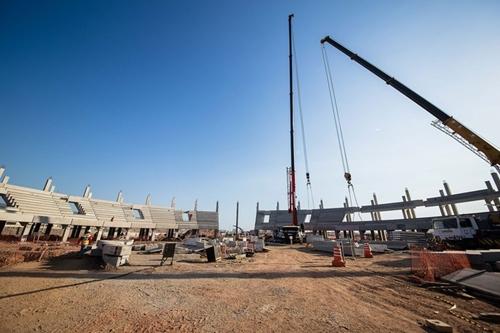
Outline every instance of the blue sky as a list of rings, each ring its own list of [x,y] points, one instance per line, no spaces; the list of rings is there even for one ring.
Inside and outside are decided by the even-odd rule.
[[[492,142],[500,144],[500,37],[500,2],[489,1],[113,1],[1,1],[0,6],[0,118],[3,136],[0,153],[0,164],[5,164],[12,183],[41,188],[48,175],[53,177],[58,191],[81,195],[85,184],[91,184],[96,198],[115,199],[118,191],[123,189],[126,202],[143,202],[151,192],[154,204],[168,205],[174,195],[178,206],[188,210],[198,198],[200,209],[214,209],[216,199],[221,203],[221,228],[229,228],[234,222],[235,201],[240,200],[241,224],[248,229],[253,226],[256,201],[264,208],[273,208],[277,200],[286,205],[285,167],[289,164],[288,124],[287,14],[295,13],[295,33],[311,175],[315,199],[323,198],[327,206],[339,206],[346,194],[318,40],[328,34],[412,88]],[[429,125],[433,117],[331,47],[329,51],[354,182],[362,205],[376,192],[380,201],[398,201],[407,186],[415,197],[435,196],[445,178],[456,192],[480,188],[489,176],[490,166]],[[305,208],[304,161],[301,144],[297,145],[298,192]],[[486,209],[479,202],[465,209]]]

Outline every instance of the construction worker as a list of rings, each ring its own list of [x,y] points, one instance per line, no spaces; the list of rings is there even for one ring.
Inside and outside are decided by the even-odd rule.
[[[80,253],[80,255],[84,255],[85,252],[89,250],[90,250],[91,246],[90,245],[93,239],[92,234],[88,231],[80,238],[79,242],[81,246]]]

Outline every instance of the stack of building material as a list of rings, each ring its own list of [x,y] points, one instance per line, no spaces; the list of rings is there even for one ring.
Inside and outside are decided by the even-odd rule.
[[[108,265],[115,267],[119,267],[120,266],[128,263],[132,250],[132,245],[130,241],[119,241],[99,240],[97,243],[97,248],[98,252],[101,252],[103,261]]]
[[[424,247],[427,243],[427,237],[426,233],[422,232],[404,231],[390,231],[388,237],[389,241],[403,241],[407,243],[409,245],[424,245]]]
[[[265,243],[264,239],[258,238],[254,241],[255,245],[255,249],[254,247],[255,252],[261,252],[265,251]]]
[[[321,235],[316,235],[309,233],[307,234],[306,235],[306,242],[307,244],[311,244],[315,241],[323,241],[324,239],[325,238]]]
[[[483,270],[477,270],[469,268],[465,268],[452,273],[442,277],[442,280],[452,283],[454,283],[472,290],[486,294],[495,297],[497,300],[500,299],[500,273],[491,272],[487,272]]]
[[[311,242],[313,248],[318,251],[325,252],[333,253],[333,249],[336,242],[331,240],[316,240]]]
[[[333,253],[333,249],[335,245],[339,244],[343,252],[343,255],[348,256],[353,256],[353,252],[355,256],[363,256],[363,246],[357,246],[349,240],[341,240],[337,241],[327,240],[316,240],[311,243],[313,248],[318,251],[330,253]]]
[[[383,243],[380,243],[368,242],[370,245],[372,252],[377,253],[385,253],[388,249],[388,245]]]
[[[491,249],[489,250],[469,250],[465,251],[466,254],[472,267],[478,269],[489,269],[500,270],[500,268],[496,268],[497,264],[500,260],[500,249]]]
[[[209,246],[208,242],[202,238],[201,238],[195,237],[197,238],[188,238],[183,241],[183,247],[187,248],[195,252],[198,252],[203,250]]]

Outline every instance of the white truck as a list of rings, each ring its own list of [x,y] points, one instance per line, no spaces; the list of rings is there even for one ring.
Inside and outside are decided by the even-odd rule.
[[[457,248],[473,249],[481,247],[484,248],[500,248],[500,222],[498,213],[492,213],[485,219],[481,220],[473,216],[462,215],[445,217],[433,219],[433,238],[439,243],[444,243],[450,247]]]

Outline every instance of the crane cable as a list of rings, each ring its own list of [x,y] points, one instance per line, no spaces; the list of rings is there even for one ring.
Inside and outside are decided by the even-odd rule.
[[[352,176],[350,170],[343,132],[340,120],[339,110],[337,101],[333,82],[333,78],[330,66],[324,45],[322,45],[322,57],[323,61],[328,85],[331,108],[333,113],[336,132],[342,164],[344,172],[344,178],[346,179],[350,204],[351,206],[353,202],[353,197],[356,204],[356,207],[359,207],[359,205],[352,180]],[[362,216],[358,210],[358,215],[360,220],[362,221]]]
[[[302,105],[300,85],[299,74],[297,59],[297,53],[295,47],[294,35],[292,32],[292,43],[294,58],[296,80],[297,92],[297,99],[300,119],[301,129],[302,143],[304,154],[306,174],[307,199],[308,204],[308,208],[312,208],[310,204],[312,201],[312,207],[315,207],[314,199],[310,177],[309,166],[305,134],[305,129],[303,117]]]

